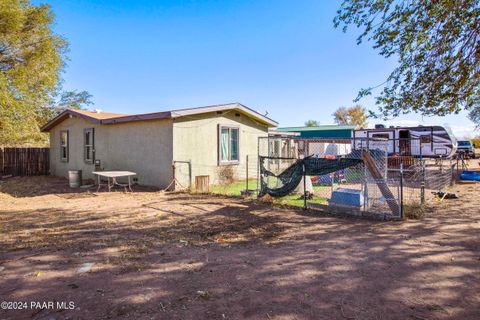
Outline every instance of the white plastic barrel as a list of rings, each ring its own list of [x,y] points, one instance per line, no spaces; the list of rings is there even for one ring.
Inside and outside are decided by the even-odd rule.
[[[70,170],[72,171],[68,171],[69,186],[72,188],[78,188],[81,186],[82,176],[82,171],[80,170]]]

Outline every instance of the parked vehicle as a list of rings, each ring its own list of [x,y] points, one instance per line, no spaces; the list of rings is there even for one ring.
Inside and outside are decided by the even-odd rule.
[[[394,127],[387,128],[383,125],[376,125],[374,129],[362,129],[353,131],[353,144],[356,149],[362,148],[377,149],[387,143],[388,155],[394,155],[435,158],[444,157],[453,157],[457,149],[457,142],[449,128],[445,128],[441,126]]]
[[[475,158],[476,154],[475,153],[475,149],[471,141],[467,140],[459,140],[458,143],[457,151],[457,155],[462,155],[467,158]]]

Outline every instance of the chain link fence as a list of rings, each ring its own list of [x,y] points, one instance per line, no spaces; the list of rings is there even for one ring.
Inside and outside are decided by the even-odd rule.
[[[263,168],[274,173],[275,175],[261,175],[260,181],[270,188],[282,188],[283,182],[279,177],[285,170],[299,159],[310,157],[336,160],[344,158],[362,159],[362,163],[320,176],[306,176],[292,193],[273,200],[278,203],[316,208],[339,214],[370,216],[380,218],[403,218],[407,210],[424,205],[453,183],[455,178],[455,162],[447,158],[422,158],[422,141],[413,139],[407,143],[398,139],[395,143],[409,147],[409,153],[405,147],[402,153],[392,154],[392,141],[385,139],[336,139],[298,139],[270,137],[258,143],[263,146],[264,153],[260,154]],[[278,152],[279,148],[271,148],[275,146],[291,146],[288,153]]]
[[[417,159],[414,164],[408,167],[403,170],[404,190],[404,200],[406,204],[417,203],[424,204],[434,198],[438,192],[442,192],[454,184],[456,175],[456,163],[450,159],[446,158],[444,159],[440,158],[438,159]],[[400,170],[390,169],[390,172],[394,173]],[[400,174],[396,173],[397,177]]]
[[[241,196],[256,197],[266,189],[283,190],[292,182],[290,172],[294,172],[294,167],[304,159],[318,159],[318,166],[334,166],[343,159],[360,160],[356,163],[329,171],[325,174],[313,175],[302,177],[296,188],[285,194],[262,197],[275,204],[311,208],[344,215],[365,216],[384,219],[404,217],[406,208],[421,206],[435,198],[436,193],[443,190],[453,183],[456,163],[450,159],[440,158],[432,159],[415,156],[410,153],[391,154],[392,141],[384,139],[358,139],[303,139],[296,137],[271,136],[258,138],[258,153],[243,155],[237,165],[205,166],[187,161],[175,161],[174,166],[175,189],[188,189],[196,193],[197,177],[206,174],[209,193],[230,196]],[[417,146],[421,142],[411,140],[409,146]]]
[[[354,149],[351,139],[293,139],[293,147],[287,157],[279,157],[278,153],[271,152],[271,148],[263,149],[270,151],[261,156],[263,172],[273,172],[275,175],[261,173],[261,182],[266,186],[279,189],[283,187],[284,179],[280,174],[299,159],[310,158],[331,160],[332,164],[341,159],[358,159],[362,161],[352,166],[317,176],[305,176],[294,191],[281,197],[275,198],[275,202],[289,205],[306,206],[340,214],[380,216],[384,218],[388,216],[398,217],[400,213],[398,188],[391,188],[393,182],[388,179],[388,166],[387,141],[378,141],[368,149],[364,148]],[[277,145],[288,145],[287,138],[270,138],[260,144]]]

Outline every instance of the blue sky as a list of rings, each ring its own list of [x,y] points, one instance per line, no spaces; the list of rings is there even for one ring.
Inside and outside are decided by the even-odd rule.
[[[283,126],[302,125],[307,119],[314,119],[323,124],[333,123],[332,113],[340,106],[351,106],[359,88],[373,86],[383,82],[395,64],[395,60],[387,60],[377,54],[368,42],[357,47],[355,39],[357,32],[353,29],[346,34],[334,28],[332,21],[341,1],[295,0],[192,1],[130,0],[125,1],[61,0],[44,0],[33,3],[50,3],[56,15],[55,31],[70,41],[69,61],[64,76],[66,89],[88,90],[93,96],[95,107],[107,111],[123,113],[140,113],[232,102],[240,102],[262,113],[266,112]],[[426,118],[413,114],[393,120],[392,124],[449,124],[458,136],[471,135],[474,127],[464,114],[442,118],[434,117]],[[375,108],[372,97],[359,102],[370,110]]]

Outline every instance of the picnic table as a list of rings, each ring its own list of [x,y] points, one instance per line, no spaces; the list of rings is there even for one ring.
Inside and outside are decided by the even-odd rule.
[[[97,176],[97,182],[98,186],[97,191],[97,193],[102,185],[106,185],[108,187],[108,191],[110,192],[112,187],[116,185],[123,187],[126,189],[128,186],[128,189],[132,192],[133,192],[131,188],[131,177],[136,175],[136,173],[128,171],[94,171],[93,174]],[[123,183],[119,183],[116,178],[120,178],[122,177],[127,177],[128,179],[128,184]],[[107,184],[102,184],[101,181],[101,177],[107,178]]]

